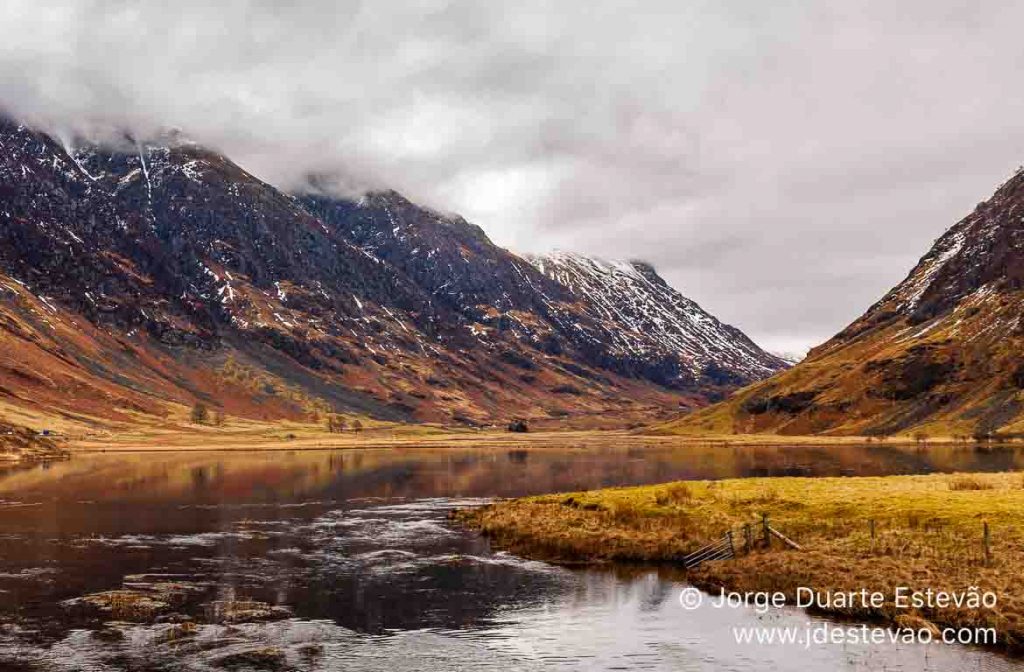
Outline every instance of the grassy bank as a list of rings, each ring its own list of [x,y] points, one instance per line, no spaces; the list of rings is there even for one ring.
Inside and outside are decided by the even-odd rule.
[[[540,430],[523,434],[507,432],[502,428],[477,429],[468,427],[389,423],[367,421],[361,431],[348,430],[342,433],[329,433],[320,425],[292,422],[260,422],[232,419],[223,427],[192,425],[185,421],[76,432],[58,429],[57,443],[71,451],[102,451],[109,452],[215,450],[305,450],[331,448],[369,448],[415,446],[444,446],[448,445],[558,447],[636,446],[720,447],[827,447],[872,445],[855,437],[791,437],[744,435],[724,437],[689,437],[652,435],[620,430]],[[912,441],[894,441],[887,442],[886,447],[922,447]],[[937,441],[928,444],[933,447],[962,445]]]
[[[480,430],[469,428],[409,424],[379,423],[357,431],[348,430],[341,433],[328,433],[321,426],[296,423],[252,423],[232,422],[223,427],[191,426],[183,423],[176,426],[132,428],[69,437],[62,443],[72,452],[177,452],[218,450],[231,451],[287,451],[366,448],[459,447],[575,447],[618,446],[627,441],[633,446],[661,445],[667,442],[658,438],[634,437],[620,430],[512,433],[499,429]]]
[[[16,427],[0,422],[0,466],[18,463],[45,461],[67,458],[67,452],[50,439],[24,427]]]
[[[503,426],[484,429],[461,426],[383,422],[362,417],[360,431],[349,428],[339,433],[329,433],[323,423],[280,421],[256,421],[229,417],[223,426],[192,424],[183,412],[159,422],[125,423],[119,426],[89,429],[36,419],[35,426],[53,429],[56,443],[72,451],[108,451],[265,450],[301,450],[306,449],[399,447],[405,445],[456,445],[471,443],[475,445],[570,446],[620,445],[737,446],[821,446],[866,445],[863,440],[847,437],[781,437],[749,435],[720,438],[660,436],[621,430],[603,430],[541,429],[524,433],[507,432]],[[903,445],[893,440],[892,446]]]
[[[851,478],[784,478],[689,482],[543,496],[507,501],[458,514],[463,522],[484,532],[499,546],[521,555],[556,562],[641,561],[672,562],[733,530],[739,547],[743,547],[743,526],[767,514],[775,527],[804,547],[802,551],[782,548],[776,541],[770,550],[756,549],[733,560],[709,563],[691,572],[691,580],[698,586],[746,591],[783,591],[792,600],[799,586],[822,591],[878,590],[889,596],[883,608],[835,608],[822,610],[836,616],[911,626],[994,627],[1002,645],[1019,651],[1024,645],[1024,588],[1019,581],[1024,567],[1024,476],[1019,473]],[[996,609],[939,608],[897,609],[891,598],[899,586],[962,593],[972,586],[999,596]],[[983,522],[991,525],[990,560],[983,548]]]

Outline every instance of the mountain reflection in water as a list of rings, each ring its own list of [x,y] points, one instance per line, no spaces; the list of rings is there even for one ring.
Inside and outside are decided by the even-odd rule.
[[[561,447],[415,449],[240,453],[152,453],[80,455],[68,462],[0,473],[0,670],[122,670],[291,669],[307,670],[602,670],[1014,669],[1019,664],[992,654],[947,646],[816,647],[810,650],[735,645],[730,627],[764,622],[752,612],[684,611],[677,602],[684,578],[668,569],[568,570],[492,551],[484,539],[447,523],[451,509],[483,503],[486,498],[684,479],[796,474],[822,475],[1016,469],[1024,457],[1017,448],[854,446],[702,446],[630,445],[614,448],[580,445]],[[145,594],[151,601],[114,605],[137,623],[115,623],[95,603]],[[803,625],[813,619],[794,609],[770,615],[772,623]]]

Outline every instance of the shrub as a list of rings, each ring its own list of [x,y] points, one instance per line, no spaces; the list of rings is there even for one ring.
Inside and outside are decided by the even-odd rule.
[[[192,409],[190,417],[192,423],[203,425],[208,423],[209,419],[209,408],[202,402],[196,402]]]
[[[663,506],[672,503],[678,504],[692,501],[693,497],[693,491],[687,483],[681,482],[667,485],[663,491],[656,496],[656,500],[658,504]]]

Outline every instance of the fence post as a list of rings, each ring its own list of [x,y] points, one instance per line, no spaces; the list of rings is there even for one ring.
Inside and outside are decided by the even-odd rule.
[[[869,519],[870,528],[871,548],[872,552],[875,546],[876,532],[876,526],[875,519]]]
[[[983,541],[985,561],[986,565],[990,565],[992,559],[990,541],[990,531],[989,524],[986,520],[983,524]]]
[[[734,542],[732,530],[728,530],[726,534],[729,546],[731,557],[736,558]]]
[[[767,514],[762,514],[763,537],[764,543],[765,548],[770,548],[770,538],[771,540],[770,532],[769,519]]]
[[[752,528],[750,523],[746,523],[744,527],[744,531],[746,552],[749,554],[753,548],[753,539]]]

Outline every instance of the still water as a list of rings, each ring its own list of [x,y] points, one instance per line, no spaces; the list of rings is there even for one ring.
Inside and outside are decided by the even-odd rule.
[[[819,646],[735,644],[733,626],[790,625],[822,622],[792,608],[761,617],[752,611],[684,610],[678,601],[686,580],[670,569],[634,568],[569,570],[493,551],[485,540],[448,522],[449,511],[500,497],[681,479],[784,475],[839,475],[1009,470],[1024,467],[1020,448],[854,446],[822,448],[635,445],[611,448],[580,445],[554,447],[348,450],[296,452],[81,455],[69,462],[0,473],[0,670],[385,670],[390,671],[517,670],[1024,670],[1024,663],[977,650],[943,645]],[[104,612],[88,600],[113,589],[153,598],[158,604]]]

